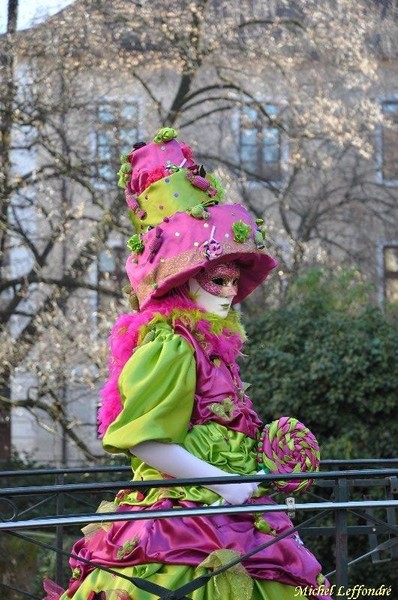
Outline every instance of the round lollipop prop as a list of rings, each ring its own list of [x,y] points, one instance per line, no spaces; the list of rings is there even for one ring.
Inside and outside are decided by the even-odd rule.
[[[307,427],[296,419],[291,417],[281,417],[280,419],[273,421],[265,426],[260,438],[257,458],[259,465],[266,473],[275,474],[286,474],[319,471],[320,457],[319,445],[315,437]],[[312,485],[313,480],[302,479],[296,480],[290,479],[285,481],[274,481],[273,485],[281,491],[288,493],[300,493],[308,489]]]

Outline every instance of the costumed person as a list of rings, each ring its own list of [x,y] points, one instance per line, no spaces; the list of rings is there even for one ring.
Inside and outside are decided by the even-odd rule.
[[[114,510],[123,514],[140,511],[198,508],[224,502],[232,505],[251,504],[252,513],[222,514],[215,507],[211,516],[182,516],[106,522],[88,529],[86,535],[74,545],[70,561],[72,575],[66,592],[46,584],[48,599],[75,600],[149,600],[162,595],[157,587],[174,590],[262,546],[266,546],[213,578],[188,595],[194,600],[291,600],[298,597],[298,589],[313,590],[313,597],[329,598],[319,563],[303,544],[285,512],[260,512],[255,506],[274,504],[263,485],[242,481],[240,476],[257,474],[262,465],[270,473],[278,460],[291,456],[292,471],[316,469],[319,462],[318,446],[310,431],[293,419],[284,418],[264,429],[241,382],[237,361],[245,338],[237,310],[232,309],[263,282],[277,262],[265,252],[263,221],[254,220],[243,205],[222,203],[223,192],[217,179],[194,162],[191,148],[177,140],[174,129],[162,128],[150,144],[138,143],[123,159],[120,175],[135,232],[128,244],[131,251],[126,266],[134,312],[120,316],[110,336],[110,376],[102,391],[102,404],[99,411],[99,430],[105,450],[114,454],[124,453],[130,457],[134,481],[169,480],[173,478],[218,478],[213,484],[120,490],[114,501]],[[295,488],[308,486],[308,479],[294,482]],[[223,483],[224,476],[236,476],[236,483]],[[272,544],[266,544],[282,534],[286,536]]]

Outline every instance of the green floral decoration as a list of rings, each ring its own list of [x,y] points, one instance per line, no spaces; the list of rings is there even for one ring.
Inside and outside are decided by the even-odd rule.
[[[134,234],[127,242],[127,246],[131,251],[132,252],[136,254],[141,254],[144,250],[145,247],[139,234]]]
[[[80,578],[82,571],[80,567],[75,567],[72,571],[72,579],[78,580]]]
[[[132,309],[138,311],[139,309],[139,303],[138,298],[130,284],[126,284],[122,289],[122,291],[128,295],[129,304]]]
[[[234,233],[234,241],[238,242],[239,243],[243,243],[247,240],[249,236],[251,231],[251,227],[242,221],[240,220],[235,222],[234,222],[232,226],[232,229]]]
[[[206,219],[210,217],[210,213],[208,212],[203,204],[198,204],[193,207],[187,211],[191,216],[197,219]]]
[[[182,170],[181,167],[178,166],[171,163],[168,163],[167,167],[168,171],[171,171],[172,173],[176,173],[181,171]]]
[[[233,417],[235,407],[233,401],[231,397],[227,397],[221,402],[216,402],[212,403],[209,407],[212,412],[216,415],[229,422]]]
[[[168,142],[177,137],[177,132],[174,128],[164,127],[166,128],[161,128],[156,134],[153,140],[156,143]]]
[[[117,555],[117,559],[122,559],[128,554],[135,548],[139,541],[139,537],[135,536],[132,540],[129,540],[124,543],[122,547],[118,550]]]
[[[257,230],[254,235],[254,238],[255,244],[258,249],[262,249],[265,247],[264,238],[262,231],[258,230]]]
[[[257,530],[261,531],[270,535],[276,536],[276,531],[273,529],[271,527],[264,517],[259,513],[255,513],[255,520],[254,525]]]
[[[215,598],[221,598],[231,600],[250,600],[253,596],[253,581],[242,564],[239,563],[218,574],[215,574],[212,580],[212,587],[208,597]],[[233,561],[239,558],[239,553],[235,551],[227,549],[220,549],[212,552],[199,566],[207,571],[216,571]]]
[[[127,186],[130,176],[131,171],[132,173],[132,167],[129,161],[129,153],[123,153],[120,158],[121,162],[121,166],[117,174],[119,178],[118,181],[118,187],[123,189]]]
[[[224,194],[224,189],[219,179],[216,175],[207,173],[207,178],[210,182],[213,188],[214,187],[217,191],[217,195],[216,195],[218,203],[222,198]]]
[[[265,239],[267,235],[267,231],[266,226],[263,219],[257,217],[256,222],[258,229],[262,234],[264,239]]]

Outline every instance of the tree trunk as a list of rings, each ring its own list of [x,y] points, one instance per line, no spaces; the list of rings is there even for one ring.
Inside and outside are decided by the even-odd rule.
[[[2,61],[4,77],[3,116],[1,124],[0,153],[2,168],[2,175],[0,179],[0,279],[2,278],[5,260],[6,242],[6,232],[8,228],[8,210],[10,199],[11,136],[13,120],[14,100],[16,91],[14,77],[14,58],[13,41],[17,26],[18,0],[8,0],[8,16],[6,42],[6,46]],[[9,462],[11,455],[11,409],[7,403],[2,403],[0,411],[0,465]],[[0,397],[10,398],[10,373],[8,368],[0,381]]]

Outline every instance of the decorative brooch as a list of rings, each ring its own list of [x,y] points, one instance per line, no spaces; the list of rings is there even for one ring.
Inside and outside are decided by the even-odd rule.
[[[214,259],[221,255],[223,251],[221,244],[214,239],[215,230],[215,226],[213,226],[209,240],[205,241],[202,245],[203,253],[205,257],[209,260]]]

